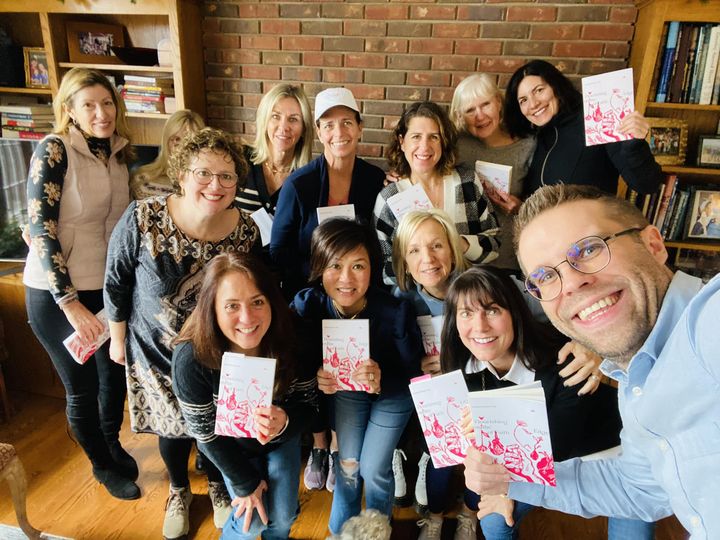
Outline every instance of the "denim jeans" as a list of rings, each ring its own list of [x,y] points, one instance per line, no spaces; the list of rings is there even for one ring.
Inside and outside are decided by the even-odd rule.
[[[264,472],[264,477],[269,487],[263,496],[263,502],[268,518],[268,525],[263,524],[256,510],[254,510],[249,532],[243,533],[245,514],[236,519],[234,510],[223,528],[221,540],[254,540],[259,534],[263,540],[285,540],[289,538],[290,530],[298,514],[298,495],[301,460],[300,451],[300,436],[298,435],[282,444],[275,450],[262,457],[251,460],[253,465]],[[231,500],[236,497],[229,481],[225,477],[225,481]]]
[[[612,517],[608,519],[608,540],[653,540],[655,537],[655,523],[648,523],[640,520],[620,518],[614,518]]]
[[[364,483],[366,508],[375,509],[386,515],[391,516],[394,494],[394,480],[392,472],[392,455],[413,409],[412,401],[409,392],[391,396],[376,396],[363,392],[342,391],[334,394],[335,424],[339,448],[339,462],[336,466],[338,471],[329,524],[330,530],[337,535],[346,520],[360,513]]]
[[[74,361],[62,343],[74,330],[48,291],[26,287],[26,304],[29,322],[34,333],[47,352],[63,384],[66,394],[66,412],[69,425],[75,437],[95,468],[103,469],[112,466],[113,462],[107,444],[117,441],[123,419],[126,388],[124,367],[113,362],[109,356],[109,342],[105,342],[83,366]],[[79,300],[93,314],[103,309],[102,290],[79,291]]]

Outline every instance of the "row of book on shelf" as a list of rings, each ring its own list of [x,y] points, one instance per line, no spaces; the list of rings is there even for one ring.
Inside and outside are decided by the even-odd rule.
[[[665,45],[657,62],[650,93],[658,103],[682,103],[708,105],[720,104],[720,24],[671,21],[665,24],[663,36],[660,43]]]
[[[626,198],[640,209],[651,224],[656,225],[665,241],[676,241],[685,239],[698,240],[720,240],[720,223],[714,215],[716,208],[720,210],[720,192],[715,185],[682,185],[677,175],[670,174],[655,192],[643,195],[631,189],[627,191]]]
[[[0,105],[0,117],[2,137],[12,139],[25,139],[38,140],[44,138],[47,134],[52,132],[54,119],[51,105],[41,105]]]
[[[176,105],[173,79],[173,75],[153,76],[124,75],[124,84],[119,88],[128,112],[139,113],[172,113],[177,109]]]

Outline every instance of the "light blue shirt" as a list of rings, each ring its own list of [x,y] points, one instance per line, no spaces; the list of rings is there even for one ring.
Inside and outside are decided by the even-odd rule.
[[[720,274],[703,287],[699,279],[677,272],[666,294],[655,326],[642,347],[632,359],[626,373],[607,359],[600,368],[619,383],[619,405],[624,427],[621,435],[622,455],[616,459],[585,462],[575,459],[556,464],[557,488],[517,483],[510,484],[509,495],[513,499],[587,517],[597,515],[636,518],[651,522],[674,513],[695,540],[720,540],[720,342]]]

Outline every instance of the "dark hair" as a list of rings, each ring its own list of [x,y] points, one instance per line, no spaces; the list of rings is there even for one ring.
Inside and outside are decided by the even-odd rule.
[[[514,334],[512,346],[516,354],[527,368],[536,371],[552,366],[558,350],[566,340],[553,328],[534,319],[517,285],[502,270],[489,266],[483,265],[470,268],[455,279],[449,288],[445,301],[445,315],[441,338],[441,363],[443,374],[458,369],[464,369],[465,363],[472,355],[462,342],[459,335],[456,322],[457,307],[462,298],[467,297],[471,303],[487,308],[495,304],[508,311],[511,315]],[[549,348],[554,354],[546,354]]]
[[[574,109],[582,103],[582,97],[570,80],[566,77],[553,65],[543,60],[532,60],[515,71],[508,84],[505,96],[504,119],[507,129],[512,137],[524,137],[533,133],[535,128],[521,111],[518,101],[518,88],[523,79],[528,76],[537,76],[544,80],[553,90],[559,104],[558,114]]]
[[[289,385],[295,372],[295,359],[291,349],[294,343],[294,330],[291,312],[276,283],[271,272],[261,261],[251,254],[241,254],[232,252],[220,254],[213,258],[205,268],[196,306],[173,343],[192,342],[197,362],[210,369],[220,369],[222,353],[229,349],[229,342],[218,326],[215,309],[216,296],[220,282],[227,275],[234,272],[243,273],[253,281],[270,305],[272,318],[270,326],[260,344],[260,351],[263,356],[275,358],[277,362],[275,380],[275,395],[283,395]]]
[[[451,121],[447,112],[436,103],[429,101],[415,102],[406,108],[392,132],[392,137],[387,152],[387,158],[390,170],[398,174],[402,177],[410,176],[410,166],[401,147],[400,137],[404,138],[407,133],[410,121],[416,117],[428,118],[433,120],[437,123],[440,134],[442,151],[442,155],[437,165],[437,169],[442,174],[447,176],[453,168],[457,160],[457,129]]]
[[[334,258],[340,257],[360,246],[367,250],[371,267],[371,284],[379,284],[382,258],[379,243],[375,229],[359,219],[352,220],[344,218],[334,218],[323,221],[314,231],[311,240],[309,282],[315,285],[321,282],[323,272]]]

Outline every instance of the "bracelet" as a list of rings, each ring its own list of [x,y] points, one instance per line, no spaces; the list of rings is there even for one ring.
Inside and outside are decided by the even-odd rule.
[[[289,417],[286,412],[286,421],[284,426],[283,427],[273,438],[275,438],[281,435],[287,428],[289,424]]]

